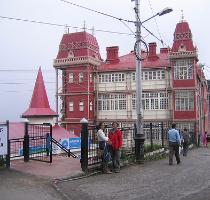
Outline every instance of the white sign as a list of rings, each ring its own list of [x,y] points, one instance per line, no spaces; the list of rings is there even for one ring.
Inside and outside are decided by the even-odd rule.
[[[5,124],[0,124],[0,155],[7,155],[7,148],[8,144],[6,143],[8,143],[7,130],[7,125]]]

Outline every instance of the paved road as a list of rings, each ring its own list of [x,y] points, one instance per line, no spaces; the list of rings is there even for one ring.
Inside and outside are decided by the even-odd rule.
[[[19,172],[4,170],[0,169],[0,200],[62,200],[62,198],[60,194],[54,189],[50,183],[50,181],[46,179],[37,178],[37,177],[31,175],[27,175]]]
[[[171,166],[168,165],[168,160],[166,159],[152,162],[148,162],[143,165],[135,165],[124,168],[119,174],[101,174],[82,179],[58,183],[58,186],[63,193],[67,196],[69,200],[94,200],[98,199],[103,200],[111,200],[109,199],[118,200],[170,200],[210,200],[210,149],[201,148],[199,149],[191,150],[187,158],[180,157],[182,162],[179,166],[175,164]]]

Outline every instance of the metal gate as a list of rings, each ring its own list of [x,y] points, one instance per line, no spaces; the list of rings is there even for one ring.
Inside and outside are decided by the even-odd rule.
[[[27,157],[26,155],[26,160],[27,159],[35,160],[49,163],[52,163],[52,125],[50,124],[26,124],[25,130],[24,143],[24,148],[25,154],[29,156]]]

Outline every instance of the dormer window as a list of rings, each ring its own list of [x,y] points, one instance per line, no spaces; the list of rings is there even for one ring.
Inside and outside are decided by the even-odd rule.
[[[181,52],[186,51],[186,48],[184,44],[183,43],[179,46],[179,50],[177,51]]]
[[[70,58],[74,57],[74,55],[73,51],[69,50],[68,54],[68,58]]]

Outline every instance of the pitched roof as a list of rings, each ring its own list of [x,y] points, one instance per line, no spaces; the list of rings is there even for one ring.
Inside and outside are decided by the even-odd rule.
[[[186,49],[185,51],[195,51],[196,49],[193,44],[192,37],[191,29],[190,28],[188,22],[184,21],[180,21],[182,22],[177,23],[174,34],[174,40],[171,52],[178,52],[180,49],[182,47]]]
[[[99,48],[98,43],[95,37],[92,35],[84,31],[85,32],[76,32],[74,33],[64,34],[60,43],[58,55],[57,53],[57,59],[67,58],[70,51],[73,53],[74,57],[85,56],[94,56],[92,57],[98,56],[99,59],[100,57]]]
[[[46,91],[44,83],[42,73],[41,68],[40,66],[38,73],[32,97],[29,107],[22,115],[23,118],[31,117],[50,116],[57,116],[57,113],[53,111],[50,107]]]
[[[130,53],[123,56],[119,57],[119,62],[117,63],[111,63],[111,64],[104,62],[100,67],[99,65],[98,70],[99,72],[110,71],[124,71],[135,70],[136,66],[136,58],[134,52],[130,52]],[[148,58],[144,59],[141,63],[142,64],[142,68],[161,68],[166,67],[169,65],[168,56],[168,51],[164,51],[157,55],[158,59],[154,60]],[[145,51],[144,53],[142,50],[142,57],[146,57]]]

